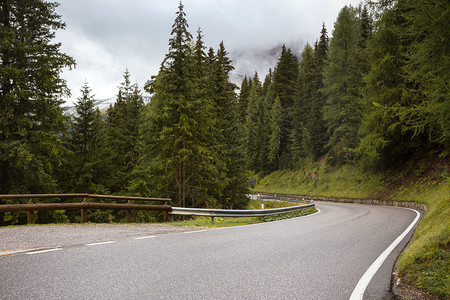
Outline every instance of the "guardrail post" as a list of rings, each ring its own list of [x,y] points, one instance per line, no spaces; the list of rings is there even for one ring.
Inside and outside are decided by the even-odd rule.
[[[86,208],[82,208],[81,211],[81,223],[86,223],[87,221],[87,210]],[[84,198],[83,203],[87,202],[86,201],[86,198]]]
[[[27,211],[27,224],[33,224],[34,222],[34,211]],[[29,204],[33,204],[32,199],[30,199]]]
[[[163,222],[168,222],[168,213],[169,212],[165,211],[163,213]]]
[[[87,209],[83,208],[82,210],[81,208],[81,223],[86,223],[87,221]]]
[[[131,214],[130,210],[126,210],[126,221],[127,223],[131,223]]]
[[[216,217],[212,216],[211,217],[211,221],[213,225],[214,223],[214,218]]]
[[[34,222],[34,211],[27,211],[27,224],[33,224]]]

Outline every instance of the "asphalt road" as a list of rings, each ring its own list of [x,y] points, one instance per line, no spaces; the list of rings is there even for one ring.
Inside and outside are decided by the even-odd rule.
[[[135,231],[115,228],[118,233],[114,236],[114,229],[106,235],[101,234],[96,238],[61,241],[64,231],[73,226],[60,226],[59,242],[52,242],[50,237],[46,242],[49,249],[0,256],[0,299],[233,299],[348,299],[360,279],[369,267],[380,255],[410,224],[416,216],[415,211],[399,208],[345,204],[321,203],[317,205],[321,212],[311,216],[275,222],[228,228],[191,231],[184,228],[175,232],[169,230],[154,234],[149,230]],[[392,269],[396,258],[410,237],[410,232],[387,258],[376,273],[365,290],[363,299],[392,299],[389,289]],[[11,249],[15,244],[11,240],[8,245],[0,243],[0,250]],[[40,242],[29,242],[26,247],[45,247]],[[5,237],[10,236],[10,232],[0,230],[0,242]],[[17,240],[27,238],[17,236]]]

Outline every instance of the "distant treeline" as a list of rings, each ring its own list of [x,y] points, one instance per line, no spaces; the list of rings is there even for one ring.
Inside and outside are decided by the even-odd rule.
[[[56,30],[65,26],[55,11],[56,3],[32,0],[3,2],[0,7],[1,110],[0,131],[1,193],[49,193],[80,192],[102,194],[124,194],[171,198],[179,206],[242,208],[247,205],[251,174],[296,168],[308,161],[324,158],[329,165],[357,164],[369,168],[390,169],[403,159],[433,150],[447,156],[449,146],[450,105],[448,97],[449,17],[447,1],[380,1],[369,6],[345,6],[338,15],[330,38],[324,24],[315,45],[307,44],[299,56],[284,46],[276,65],[261,82],[257,74],[244,78],[238,94],[237,87],[228,78],[233,67],[223,43],[215,50],[204,45],[202,31],[198,30],[194,39],[189,31],[182,3],[180,3],[169,41],[169,49],[158,73],[144,88],[151,96],[151,103],[144,105],[141,88],[131,82],[128,70],[124,74],[124,80],[117,92],[117,99],[102,118],[87,82],[81,87],[82,95],[76,103],[76,114],[69,118],[62,113],[63,97],[69,93],[65,81],[59,77],[62,68],[74,66],[75,60],[60,51],[60,44],[51,44]],[[0,218],[10,222],[18,221],[16,216],[5,215]]]

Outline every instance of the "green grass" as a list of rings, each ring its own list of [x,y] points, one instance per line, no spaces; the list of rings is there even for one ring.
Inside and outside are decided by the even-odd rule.
[[[433,163],[423,162],[410,162],[397,172],[385,173],[378,173],[367,171],[363,171],[354,166],[345,166],[338,168],[332,168],[318,162],[307,164],[300,170],[277,171],[263,178],[258,177],[255,191],[273,193],[340,198],[349,198],[362,199],[366,198],[399,201],[415,202],[427,205],[427,211],[418,226],[410,244],[401,254],[398,261],[398,272],[402,281],[432,294],[450,299],[450,273],[449,260],[450,252],[449,242],[450,198],[448,172],[448,161],[444,159],[439,159]],[[313,191],[311,173],[317,174]]]
[[[413,201],[427,205],[427,212],[418,226],[415,233],[414,238],[410,245],[400,256],[398,262],[398,271],[401,277],[408,283],[413,284],[417,287],[430,293],[448,298],[450,298],[450,267],[449,260],[450,256],[449,251],[449,223],[450,217],[449,194],[449,187],[448,183],[421,189],[417,187],[413,190],[403,189],[400,200],[409,199]]]
[[[336,197],[357,198],[367,198],[381,192],[381,188],[383,176],[360,171],[353,167],[345,166],[335,170],[331,170],[325,166],[320,167],[319,163],[307,165],[303,170],[294,171],[290,170],[278,171],[260,179],[255,189],[260,192],[290,194],[310,196]],[[313,188],[313,180],[311,176],[314,172],[317,176],[314,181],[314,191]]]

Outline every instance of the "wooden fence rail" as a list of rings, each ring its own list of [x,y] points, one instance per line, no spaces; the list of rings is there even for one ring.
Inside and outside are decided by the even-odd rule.
[[[164,221],[168,222],[168,212],[172,211],[172,207],[166,204],[171,201],[171,199],[165,198],[156,198],[138,197],[105,195],[83,194],[23,194],[17,195],[0,195],[0,199],[30,199],[29,204],[0,204],[0,212],[10,212],[27,211],[27,220],[28,224],[34,223],[34,211],[57,210],[81,210],[81,222],[83,223],[87,222],[87,209],[107,209],[126,210],[126,221],[131,223],[131,210],[143,210],[164,211]],[[140,201],[160,201],[165,202],[165,205],[132,204],[130,203],[96,203],[86,202],[87,198],[113,199],[117,200]],[[35,198],[83,198],[83,202],[79,203],[46,203],[34,204],[31,200]]]

